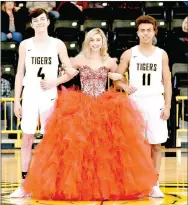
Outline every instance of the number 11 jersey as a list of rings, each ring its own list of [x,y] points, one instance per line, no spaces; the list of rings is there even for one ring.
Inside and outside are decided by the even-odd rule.
[[[131,58],[129,66],[129,84],[137,88],[137,91],[131,95],[138,96],[145,96],[160,95],[165,92],[164,91],[164,87],[162,81],[162,62],[163,50],[157,47],[155,47],[155,51],[149,56],[147,57],[142,54],[139,50],[139,46],[136,46],[131,48]]]
[[[50,37],[48,42],[44,50],[39,49],[35,44],[33,38],[28,38],[30,39],[25,40],[25,50],[26,54],[25,59],[25,68],[26,70],[25,75],[23,81],[23,86],[28,87],[39,88],[40,90],[40,83],[41,79],[49,80],[53,80],[57,79],[58,73],[58,67],[59,63],[58,58],[58,53],[57,49],[58,39]]]

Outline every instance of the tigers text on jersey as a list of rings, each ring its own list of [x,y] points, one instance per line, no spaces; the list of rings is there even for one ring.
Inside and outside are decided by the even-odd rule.
[[[23,86],[41,87],[40,86],[40,80],[42,79],[49,80],[53,80],[57,79],[58,71],[58,64],[59,66],[57,47],[58,40],[54,38],[50,37],[49,43],[46,46],[45,50],[42,51],[37,48],[32,38],[25,40],[25,53],[26,51],[25,64],[26,72],[23,81]]]
[[[164,87],[162,81],[162,62],[163,50],[157,47],[155,47],[155,51],[148,57],[144,56],[139,50],[139,46],[134,46],[136,47],[131,48],[132,53],[131,54],[131,58],[129,68],[129,84],[137,88],[137,91],[132,95],[139,96],[147,96],[158,95],[164,93]]]
[[[48,80],[53,80],[57,79],[58,75],[58,65],[59,65],[57,48],[58,40],[54,38],[50,37],[45,49],[44,50],[38,49],[34,43],[33,38],[25,40],[25,49],[26,54],[25,59],[25,64],[26,72],[22,83],[24,87],[22,95],[22,114],[21,127],[24,133],[29,134],[33,134],[36,132],[36,128],[38,124],[38,119],[40,116],[41,133],[44,133],[44,129],[49,116],[50,116],[56,101],[57,95],[57,87],[55,87],[45,90],[42,89],[40,85],[41,79]]]

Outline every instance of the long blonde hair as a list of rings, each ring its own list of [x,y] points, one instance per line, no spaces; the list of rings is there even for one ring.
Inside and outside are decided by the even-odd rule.
[[[95,29],[90,30],[86,35],[84,40],[81,53],[85,56],[84,57],[88,58],[90,55],[90,50],[89,43],[91,39],[94,35],[99,34],[102,38],[102,46],[100,50],[100,54],[102,58],[102,60],[107,60],[105,59],[109,56],[107,52],[108,48],[107,43],[107,39],[104,33],[101,29],[97,28],[93,28]]]
[[[188,15],[184,20],[182,24],[182,29],[184,32],[188,32],[188,24],[187,26],[188,22]]]
[[[6,12],[6,4],[5,6],[6,2],[7,1],[4,1],[1,6],[1,10],[5,12]],[[17,5],[16,4],[16,2],[13,2],[14,3],[14,7]],[[15,12],[15,8],[14,9],[13,7],[13,11]]]

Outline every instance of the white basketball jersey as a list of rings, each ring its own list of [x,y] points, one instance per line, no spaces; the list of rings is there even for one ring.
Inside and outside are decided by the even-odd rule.
[[[144,56],[139,50],[139,46],[134,46],[136,47],[131,48],[132,53],[129,68],[129,84],[137,88],[137,91],[131,95],[138,96],[159,95],[163,93],[164,93],[164,87],[162,81],[162,62],[163,50],[157,47],[154,48],[156,48],[152,55],[148,57]]]
[[[40,83],[41,79],[49,80],[53,80],[57,79],[58,75],[58,67],[59,63],[58,59],[57,44],[58,40],[54,38],[50,37],[50,41],[49,42],[46,46],[45,50],[42,51],[38,49],[34,43],[33,38],[32,38],[25,40],[26,50],[25,64],[26,72],[23,81],[23,86],[28,87],[32,86],[33,88],[38,87],[36,88],[40,88]]]

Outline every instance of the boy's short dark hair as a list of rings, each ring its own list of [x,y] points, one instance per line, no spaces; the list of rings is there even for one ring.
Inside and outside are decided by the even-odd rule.
[[[46,15],[47,19],[49,19],[49,15],[48,14],[45,10],[41,8],[38,8],[36,9],[29,14],[29,20],[31,23],[33,18],[37,18],[39,16],[44,13]]]

